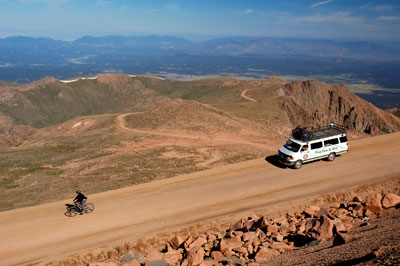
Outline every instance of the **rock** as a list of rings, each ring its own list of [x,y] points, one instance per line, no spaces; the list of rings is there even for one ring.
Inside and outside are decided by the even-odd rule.
[[[145,262],[145,258],[138,252],[135,250],[133,249],[129,251],[126,255],[128,254],[132,256],[134,260],[135,260],[140,264],[141,264]]]
[[[253,241],[257,238],[256,232],[247,232],[243,234],[243,240],[244,242]]]
[[[184,240],[185,239],[180,238],[182,237],[176,236],[169,241],[171,242],[169,242],[171,247],[176,250],[177,249],[183,244]]]
[[[301,233],[305,232],[306,228],[306,222],[304,221],[302,221],[300,225],[297,229],[297,233]]]
[[[344,223],[344,225],[346,229],[346,231],[348,231],[352,229],[353,227],[354,226],[350,223]]]
[[[336,246],[337,246],[348,243],[350,240],[349,236],[347,234],[341,233],[337,233],[334,237],[333,241],[333,245]]]
[[[269,247],[272,249],[279,251],[281,253],[291,249],[293,248],[287,244],[283,242],[275,242]]]
[[[274,236],[275,241],[280,242],[282,242],[284,238],[284,236],[283,235],[278,233],[275,237]]]
[[[381,200],[382,202],[382,195],[380,194],[374,194],[372,195],[368,195],[366,199],[364,208],[374,213],[379,213],[382,209]]]
[[[264,247],[259,249],[255,257],[255,262],[260,263],[264,263],[268,261],[271,257],[279,255],[280,253],[279,251],[271,249]]]
[[[223,265],[219,263],[216,261],[210,260],[206,260],[202,262],[199,266],[221,266]]]
[[[362,203],[362,198],[360,196],[356,196],[353,198],[353,202],[357,202]]]
[[[196,247],[200,247],[207,243],[207,242],[206,238],[205,238],[201,236],[197,237],[189,246],[189,249]]]
[[[209,243],[213,243],[213,241],[217,239],[217,236],[212,234],[208,234],[207,239],[207,240]]]
[[[154,260],[150,261],[145,264],[147,266],[167,266],[167,262],[165,260],[161,259],[159,260]]]
[[[304,213],[307,214],[307,215],[312,217],[316,215],[320,209],[320,207],[316,206],[311,206],[304,210]]]
[[[117,264],[111,262],[105,263],[107,262],[99,262],[97,263],[91,263],[87,265],[92,266],[117,266]],[[76,261],[74,264],[73,262],[73,265],[78,264]]]
[[[337,209],[336,214],[338,218],[339,216],[339,218],[347,216],[349,213],[349,211],[344,208],[341,208]]]
[[[235,254],[232,250],[228,249],[227,249],[223,251],[222,252],[225,257],[230,257],[235,255]]]
[[[131,261],[135,259],[133,255],[129,253],[128,253],[124,255],[123,255],[121,259],[121,262],[124,263]]]
[[[332,221],[327,216],[323,215],[322,215],[320,219],[318,220],[312,230],[316,232],[316,235],[314,235],[314,238],[319,239],[327,239],[332,237],[333,235],[333,227],[334,225]]]
[[[330,215],[326,209],[324,208],[320,208],[320,210],[316,213],[316,217],[320,218],[322,215],[328,216]]]
[[[399,204],[400,204],[400,196],[396,195],[392,193],[386,193],[383,198],[382,201],[382,207],[385,208],[389,208],[394,207]]]
[[[211,257],[212,259],[217,261],[221,261],[225,259],[224,255],[219,251],[212,251],[211,253]]]
[[[230,257],[225,260],[228,262],[228,265],[234,265],[238,266],[245,265],[245,262],[240,259],[240,258],[233,256]]]
[[[288,222],[287,218],[286,218],[282,216],[283,217],[278,218],[274,220],[274,223],[279,225],[288,224]]]
[[[238,237],[232,238],[225,238],[221,240],[220,245],[220,251],[222,252],[226,250],[232,250],[233,248],[237,248],[242,246],[242,242],[240,237],[236,236]]]
[[[363,214],[364,217],[369,217],[374,216],[374,213],[372,212],[368,209],[364,209]]]
[[[123,264],[123,266],[141,266],[141,264],[135,260],[130,260],[132,261],[129,261]]]
[[[255,236],[262,241],[262,240],[266,238],[266,236],[264,232],[259,228],[257,228],[255,232]]]
[[[264,216],[260,219],[261,221],[261,228],[265,228],[266,227],[270,224],[269,220],[265,217]]]
[[[240,231],[234,231],[230,232],[229,236],[232,238],[237,237],[237,236],[241,238],[243,236],[244,232]]]
[[[245,221],[244,219],[241,219],[237,221],[237,222],[230,226],[229,231],[230,232],[240,229],[243,229]]]
[[[172,251],[163,254],[163,258],[167,263],[169,265],[174,265],[178,264],[179,261],[182,260],[182,254],[178,251]]]
[[[267,224],[266,231],[267,232],[268,232],[272,234],[275,233],[277,233],[279,229],[276,225],[273,225],[269,224],[268,226]]]
[[[162,260],[162,258],[163,254],[159,251],[156,249],[152,249],[147,253],[146,257],[148,261],[151,261]]]
[[[203,262],[204,258],[204,250],[200,247],[195,247],[191,249],[188,252],[187,258],[189,266],[193,266],[198,265]]]
[[[250,220],[244,223],[244,228],[246,231],[250,231],[250,230],[253,226],[255,223],[254,221]]]
[[[308,232],[313,228],[313,223],[314,225],[315,219],[313,218],[308,218],[306,219],[305,220],[305,231]]]
[[[248,253],[248,252],[247,248],[243,247],[240,247],[236,248],[231,249],[237,253],[241,254],[243,256],[247,257]]]
[[[334,232],[342,232],[347,231],[347,229],[344,224],[341,220],[335,219],[337,220],[333,220],[334,228]]]
[[[306,245],[308,246],[315,246],[320,244],[322,240],[320,238],[319,240],[315,240],[311,241]]]
[[[195,239],[191,236],[188,236],[184,242],[184,246],[187,251],[190,245],[194,240]]]

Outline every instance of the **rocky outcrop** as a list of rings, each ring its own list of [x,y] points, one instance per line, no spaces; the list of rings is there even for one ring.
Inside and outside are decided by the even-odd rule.
[[[374,135],[392,132],[400,130],[400,119],[388,112],[382,110],[363,100],[350,92],[349,88],[344,85],[330,85],[317,81],[312,80],[310,81],[296,81],[285,85],[279,93],[284,95],[279,97],[282,110],[285,111],[294,126],[299,125],[305,125],[311,127],[316,127],[333,122],[344,125],[347,129],[355,131],[359,133]]]
[[[328,208],[323,208],[316,206],[311,206],[300,212],[287,214],[276,219],[254,216],[240,219],[223,232],[211,232],[198,236],[175,236],[165,244],[165,248],[161,250],[151,249],[146,256],[142,256],[133,249],[122,255],[114,257],[107,265],[178,265],[182,266],[231,265],[243,265],[268,263],[271,258],[289,250],[300,247],[318,245],[323,241],[332,240],[332,246],[339,246],[353,241],[347,232],[356,226],[364,227],[372,217],[380,214],[383,208],[391,208],[400,205],[400,196],[390,193],[380,194],[368,195],[364,201],[359,197],[355,197],[351,202],[336,204]],[[102,265],[97,262],[89,265]]]

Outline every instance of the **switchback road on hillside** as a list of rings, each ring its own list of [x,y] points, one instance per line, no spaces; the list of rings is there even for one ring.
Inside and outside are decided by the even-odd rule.
[[[299,170],[279,168],[262,159],[254,160],[154,182],[88,196],[90,201],[95,204],[96,210],[91,214],[68,218],[64,216],[64,204],[71,202],[65,201],[2,212],[0,214],[0,265],[25,265],[31,263],[42,263],[76,254],[83,254],[92,249],[120,244],[146,236],[151,236],[161,232],[166,232],[238,215],[256,210],[267,210],[292,204],[308,198],[331,193],[385,179],[400,176],[400,132],[350,142],[350,152],[338,157],[332,162],[322,161],[306,164]]]
[[[118,124],[123,130],[139,134],[152,135],[156,135],[165,137],[182,138],[184,139],[199,140],[214,142],[238,144],[253,146],[261,148],[271,148],[266,144],[261,144],[247,141],[231,139],[223,138],[218,138],[202,136],[191,135],[183,134],[179,134],[164,132],[153,130],[145,130],[127,127],[125,124],[125,117],[129,115],[138,115],[142,113],[128,113],[126,114],[122,114],[117,117]]]

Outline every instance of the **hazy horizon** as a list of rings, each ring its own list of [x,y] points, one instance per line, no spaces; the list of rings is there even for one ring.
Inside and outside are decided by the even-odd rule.
[[[97,37],[111,35],[133,36],[140,35],[171,35],[197,40],[234,36],[264,36],[294,38],[336,39],[353,40],[400,40],[400,2],[393,0],[377,0],[365,1],[361,0],[347,1],[343,0],[269,1],[259,1],[255,0],[243,1],[222,0],[214,1],[207,0],[199,2],[190,0],[164,1],[159,0],[137,1],[122,0],[118,1],[100,0],[79,1],[75,0],[0,0],[0,38],[14,36],[45,37],[62,40],[73,40],[87,35]]]

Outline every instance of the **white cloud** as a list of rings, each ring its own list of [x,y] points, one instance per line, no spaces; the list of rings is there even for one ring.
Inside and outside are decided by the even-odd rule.
[[[111,4],[111,0],[96,0],[96,5],[101,8],[106,8]]]
[[[322,5],[328,4],[334,1],[335,0],[326,0],[324,1],[318,2],[311,5],[310,7],[316,7]]]
[[[129,6],[125,5],[126,6],[121,6],[120,9],[121,11],[125,11],[129,9]]]
[[[379,18],[380,20],[389,21],[395,21],[400,20],[400,16],[380,16]]]
[[[254,13],[254,10],[249,8],[247,9],[245,9],[244,12],[246,14],[250,14]]]
[[[360,9],[364,9],[372,5],[372,3],[370,2],[368,3],[367,3],[359,7]]]
[[[376,6],[375,9],[379,11],[384,11],[393,10],[394,8],[393,6],[387,5],[378,5],[380,6]]]
[[[301,17],[295,17],[294,20],[298,22],[319,23],[332,23],[347,24],[358,23],[362,21],[362,17],[351,16],[350,12],[334,12],[336,13],[321,14],[317,14],[309,16]]]
[[[167,11],[172,13],[180,11],[179,10],[179,5],[175,3],[171,4],[169,4],[165,5],[165,8]]]

